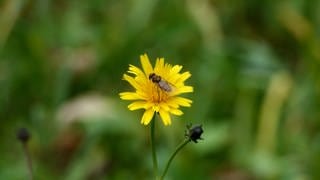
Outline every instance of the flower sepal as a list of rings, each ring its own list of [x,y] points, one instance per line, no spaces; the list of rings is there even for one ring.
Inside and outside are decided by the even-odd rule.
[[[199,139],[200,140],[204,140],[203,139],[201,136],[204,131],[203,130],[202,125],[196,125],[192,126],[192,124],[188,124],[187,127],[187,129],[185,133],[185,137],[189,139],[189,140],[194,142],[197,143]]]

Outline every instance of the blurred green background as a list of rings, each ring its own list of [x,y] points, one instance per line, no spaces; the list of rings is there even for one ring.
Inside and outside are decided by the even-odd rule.
[[[193,75],[186,83],[195,87],[195,92],[186,96],[194,100],[192,108],[184,108],[185,115],[173,119],[173,126],[165,127],[158,120],[156,132],[157,151],[161,170],[174,148],[184,137],[185,124],[203,124],[204,129],[203,140],[196,144],[190,143],[177,156],[167,174],[167,179],[303,179],[320,179],[320,36],[320,1],[314,0],[257,1],[211,0],[127,0],[123,1],[111,0],[54,0],[0,0],[0,115],[1,119],[0,142],[0,179],[27,179],[28,172],[21,144],[16,139],[16,130],[21,127],[27,127],[32,135],[29,145],[35,177],[42,180],[123,179],[152,179],[152,165],[150,149],[149,128],[140,125],[141,110],[132,112],[127,109],[129,102],[120,100],[117,93],[131,90],[130,86],[120,79],[130,63],[140,67],[139,56],[144,53],[148,54],[153,63],[156,57],[164,57],[168,63],[184,65],[184,71],[190,71]]]

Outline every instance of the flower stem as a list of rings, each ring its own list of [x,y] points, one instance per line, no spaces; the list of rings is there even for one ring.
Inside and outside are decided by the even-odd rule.
[[[186,138],[185,140],[178,145],[176,149],[171,156],[167,163],[164,171],[161,177],[161,180],[163,180],[167,172],[172,161],[178,152],[187,144],[192,140]]]
[[[151,123],[150,133],[151,137],[152,154],[153,163],[154,175],[157,180],[158,177],[158,166],[156,152],[155,141],[154,143],[155,139],[154,137],[155,127],[155,119],[156,115],[154,115],[152,120]]]
[[[32,164],[30,156],[27,145],[25,142],[23,145],[23,149],[26,157],[28,169],[29,175],[29,179],[32,180],[33,180],[33,177]]]

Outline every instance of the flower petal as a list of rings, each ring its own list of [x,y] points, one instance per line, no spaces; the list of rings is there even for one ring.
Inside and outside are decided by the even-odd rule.
[[[138,83],[136,82],[134,78],[125,74],[123,75],[123,79],[127,81],[136,89],[140,89],[140,87]]]
[[[169,106],[166,102],[162,102],[161,104],[160,102],[160,107],[166,111],[169,111],[170,110]]]
[[[172,96],[173,96],[184,93],[188,93],[193,92],[193,87],[191,86],[181,86],[183,87],[176,88],[175,91],[172,92]]]
[[[142,117],[141,122],[142,124],[147,125],[149,124],[154,114],[154,110],[153,112],[152,108],[148,109],[144,112],[144,113]]]
[[[134,111],[132,110],[142,109],[146,109],[146,107],[147,103],[144,101],[136,101],[128,105],[129,110]]]
[[[159,112],[161,118],[165,126],[172,124],[171,123],[171,118],[168,112],[169,111],[166,111],[162,109],[160,109]]]
[[[164,58],[158,58],[157,57],[155,66],[154,70],[156,73],[163,76],[164,74],[163,70],[164,72]],[[168,72],[167,73],[168,75]]]
[[[171,99],[167,100],[166,103],[170,108],[176,108],[176,110],[179,106],[179,104],[175,101],[174,100],[172,97]]]
[[[157,104],[156,104],[152,106],[153,111],[158,112],[159,112],[160,108],[161,107]]]
[[[143,97],[136,93],[132,92],[123,92],[119,94],[121,99],[126,100],[135,100],[144,99]]]
[[[183,112],[181,110],[177,109],[170,109],[169,113],[170,112],[172,114],[179,116],[183,114]]]
[[[145,77],[145,75],[141,69],[133,65],[129,65],[129,69],[128,72],[137,76],[141,76]]]
[[[186,98],[180,97],[173,97],[171,101],[173,102],[171,103],[175,103],[181,106],[188,107],[190,107],[192,102],[192,101]]]
[[[176,80],[180,79],[181,75],[180,73],[179,75],[179,71],[183,68],[182,67],[181,65],[176,65],[174,66],[168,70],[167,71],[165,75],[167,81],[175,85],[176,86],[177,86],[177,82],[179,82]]]
[[[183,67],[184,66],[178,65],[173,66],[170,70],[171,75],[172,74],[176,74],[180,72]]]
[[[180,78],[176,80],[176,83],[184,83],[184,81],[188,79],[190,76],[191,78],[191,73],[189,72],[186,72],[182,73],[180,77],[178,77]]]
[[[140,57],[140,61],[143,69],[146,75],[149,76],[149,74],[153,72],[153,69],[148,57],[147,54],[142,55]]]

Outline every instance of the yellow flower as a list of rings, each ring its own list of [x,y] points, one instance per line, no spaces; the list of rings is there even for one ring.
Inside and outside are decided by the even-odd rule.
[[[178,95],[185,93],[193,92],[193,86],[185,86],[184,81],[188,79],[191,75],[189,72],[180,73],[182,66],[180,65],[172,65],[165,63],[163,58],[157,58],[154,69],[152,66],[147,55],[145,54],[140,56],[140,59],[143,71],[139,68],[130,64],[128,72],[132,76],[125,74],[123,75],[123,79],[128,82],[135,88],[135,92],[124,92],[120,93],[120,98],[124,100],[131,100],[135,101],[128,106],[129,110],[146,109],[141,120],[141,124],[148,125],[152,118],[155,112],[159,114],[165,126],[171,124],[171,119],[170,114],[177,115],[182,115],[183,113],[179,108],[180,106],[189,107],[191,106],[192,101],[186,98],[180,97]],[[159,79],[152,79],[153,76],[157,77]]]

